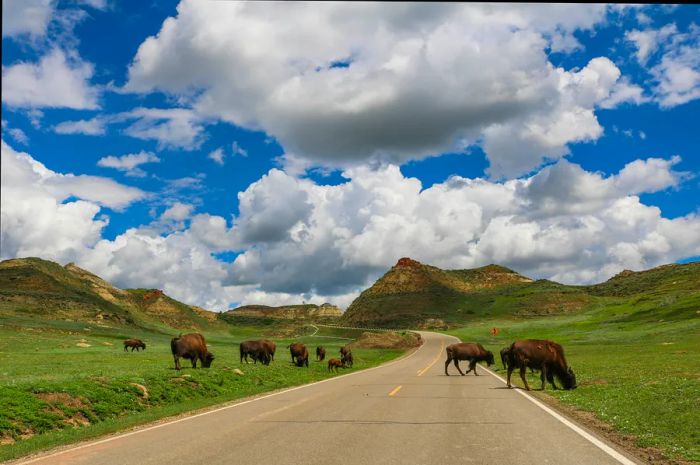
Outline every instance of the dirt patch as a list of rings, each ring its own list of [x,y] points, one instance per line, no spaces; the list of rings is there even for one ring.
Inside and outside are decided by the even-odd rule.
[[[0,437],[0,446],[9,445],[13,444],[16,442],[14,438],[7,433],[3,433]]]
[[[36,396],[48,404],[45,408],[46,411],[53,413],[61,417],[63,422],[68,425],[75,427],[90,425],[90,421],[80,410],[70,413],[65,412],[59,405],[63,405],[72,409],[83,409],[86,407],[83,399],[79,397],[74,397],[66,393],[53,392],[47,393],[37,393]]]
[[[396,332],[363,332],[361,336],[356,340],[347,345],[351,348],[366,348],[389,349],[406,349],[419,346],[421,343],[421,337],[417,333],[409,332],[400,333]]]
[[[591,412],[580,410],[572,406],[565,404],[554,398],[542,393],[537,393],[536,397],[577,421],[589,429],[596,432],[611,442],[632,453],[637,458],[650,465],[692,465],[698,463],[679,459],[672,459],[668,457],[659,449],[651,447],[641,447],[637,445],[637,438],[633,435],[621,433],[615,430],[613,426],[601,420]]]
[[[141,392],[141,396],[144,400],[149,398],[149,392],[147,388],[145,386],[138,383],[134,383],[132,382],[133,383],[128,383],[132,386],[137,388]]]
[[[72,408],[84,408],[85,406],[82,399],[70,395],[66,393],[58,392],[51,392],[43,393],[44,392],[35,394],[37,397],[46,402],[53,405],[60,403]]]

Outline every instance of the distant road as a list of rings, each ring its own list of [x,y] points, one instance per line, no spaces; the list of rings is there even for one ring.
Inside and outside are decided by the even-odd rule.
[[[506,389],[502,380],[479,366],[480,376],[459,376],[451,365],[449,377],[444,376],[445,346],[456,341],[453,337],[423,331],[425,344],[411,355],[379,367],[284,391],[87,444],[20,463],[55,465],[64,464],[116,465],[131,464],[148,465],[199,464],[222,465],[240,464],[261,465],[306,464],[332,465],[351,464],[495,464],[544,465],[590,464],[594,465],[638,463],[606,442],[595,437],[570,421],[549,410],[521,391]]]

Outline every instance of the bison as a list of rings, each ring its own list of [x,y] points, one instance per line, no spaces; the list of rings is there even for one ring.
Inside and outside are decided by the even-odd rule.
[[[349,346],[347,345],[342,347],[341,347],[339,351],[341,355],[341,356],[345,356],[351,350]]]
[[[262,341],[266,346],[268,350],[268,353],[270,357],[271,361],[274,361],[274,357],[276,350],[276,344],[272,341],[267,339],[263,339]]]
[[[325,359],[326,351],[324,347],[320,346],[319,345],[316,349],[316,353],[317,361],[322,361]]]
[[[173,355],[176,369],[179,370],[181,369],[179,358],[191,359],[192,368],[196,368],[197,360],[199,359],[203,368],[209,368],[214,359],[214,355],[208,351],[204,337],[199,333],[191,333],[176,337],[171,340],[171,351]]]
[[[328,362],[328,371],[332,371],[332,369],[335,369],[336,374],[339,368],[344,368],[345,366],[343,362],[342,361],[335,358],[331,358]]]
[[[341,361],[345,367],[352,367],[354,363],[354,361],[352,353],[350,350],[346,350],[348,351],[342,356]]]
[[[454,365],[462,376],[469,373],[472,370],[477,377],[476,363],[480,361],[486,361],[487,365],[490,366],[494,363],[494,358],[492,352],[488,351],[479,343],[459,343],[450,345],[446,348],[447,358],[445,365],[445,374],[449,377],[448,368],[451,361],[454,361]],[[459,360],[469,360],[469,369],[464,374],[461,370],[458,364]]]
[[[508,366],[507,387],[511,387],[511,376],[516,367],[520,370],[520,376],[527,390],[530,390],[525,375],[526,367],[541,370],[542,391],[545,389],[545,379],[550,382],[553,388],[557,389],[553,377],[557,377],[565,390],[576,389],[576,377],[572,369],[567,364],[562,346],[552,341],[529,339],[514,342],[510,347],[510,355],[508,359]]]
[[[292,361],[296,366],[300,367],[304,366],[308,367],[308,358],[309,356],[308,351],[305,345],[301,343],[294,343],[288,346],[290,350]]]
[[[146,349],[146,345],[142,340],[133,338],[134,339],[128,339],[123,342],[124,346],[124,351],[126,351],[130,347],[132,352],[133,352],[135,348],[137,352],[142,348],[144,350]]]
[[[272,347],[274,347],[274,342],[267,340],[251,340],[241,342],[239,346],[240,358],[240,362],[241,364],[245,358],[246,363],[249,363],[248,356],[250,355],[255,364],[259,359],[264,365],[268,365],[272,359],[274,354]]]

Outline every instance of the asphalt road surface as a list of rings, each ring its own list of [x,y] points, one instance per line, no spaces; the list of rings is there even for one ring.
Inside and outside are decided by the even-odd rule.
[[[19,463],[112,465],[183,464],[259,464],[272,465],[295,464],[401,464],[557,464],[636,464],[635,460],[547,408],[519,390],[508,390],[502,380],[478,366],[479,376],[460,376],[450,364],[450,377],[444,376],[445,346],[458,341],[454,337],[431,333],[422,333],[426,343],[411,355],[379,367],[288,390],[72,448]]]

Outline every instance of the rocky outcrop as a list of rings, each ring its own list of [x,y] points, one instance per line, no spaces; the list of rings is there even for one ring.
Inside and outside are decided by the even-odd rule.
[[[289,320],[304,319],[328,319],[342,317],[342,310],[336,306],[329,303],[325,303],[321,305],[308,304],[274,307],[262,305],[250,305],[242,306],[226,312],[227,316],[237,317],[258,318],[289,319]]]

